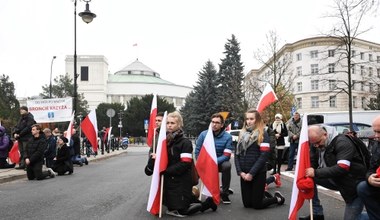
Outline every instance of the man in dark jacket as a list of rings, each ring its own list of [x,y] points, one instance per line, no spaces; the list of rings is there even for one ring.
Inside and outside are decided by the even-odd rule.
[[[354,144],[349,138],[342,134],[338,136],[334,128],[315,125],[311,125],[308,130],[309,140],[313,146],[311,149],[311,161],[313,168],[306,168],[306,176],[314,178],[315,183],[333,190],[338,190],[342,196],[346,204],[344,216],[344,220],[354,220],[359,219],[364,206],[362,201],[358,196],[356,190],[357,184],[365,178],[366,168]],[[324,219],[323,209],[318,198],[317,186],[313,189],[315,190],[313,200],[313,211],[314,219],[317,220]],[[310,219],[310,215],[305,217],[300,217],[300,219]]]
[[[20,164],[18,168],[15,169],[25,169],[25,157],[26,147],[28,143],[28,141],[32,138],[31,127],[32,125],[36,123],[32,114],[28,112],[28,108],[25,106],[21,106],[20,109],[20,113],[21,117],[18,122],[15,128],[14,133],[14,138],[19,141],[18,142],[18,146],[20,154]]]
[[[25,153],[25,162],[27,174],[27,178],[30,180],[36,179],[38,180],[42,180],[49,176],[50,178],[54,178],[56,174],[51,168],[48,168],[48,171],[42,171],[42,168],[44,160],[44,153],[47,147],[47,143],[46,140],[42,134],[40,125],[34,124],[32,127],[32,133],[33,137],[27,146]]]
[[[373,130],[375,134],[375,140],[371,141],[372,150],[371,148],[372,154],[369,169],[366,176],[366,181],[362,181],[357,187],[358,194],[362,199],[364,203],[370,220],[376,220],[380,219],[380,159],[380,142],[379,144],[380,138],[380,116],[377,116],[374,120],[372,126]]]
[[[293,170],[293,166],[296,149],[298,149],[299,139],[302,126],[302,123],[300,118],[300,114],[297,112],[295,112],[292,119],[290,121],[288,125],[288,136],[290,144],[288,162],[288,166],[286,170],[287,171],[291,171]]]
[[[47,142],[47,148],[44,153],[45,160],[46,164],[45,162],[46,167],[51,168],[53,168],[54,162],[54,160],[53,160],[56,156],[56,151],[57,139],[52,133],[51,129],[47,128],[46,127],[43,131],[44,134]]]

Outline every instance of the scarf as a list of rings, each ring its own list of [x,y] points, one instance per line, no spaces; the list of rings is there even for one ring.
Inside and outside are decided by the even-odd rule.
[[[179,137],[183,136],[183,130],[180,129],[171,133],[169,132],[166,137],[167,145],[169,147],[173,144],[175,139]]]
[[[242,135],[237,145],[236,150],[236,155],[241,155],[241,154],[245,155],[246,150],[255,142],[259,139],[258,138],[259,133],[257,129],[253,130],[252,128],[247,128],[247,129]]]
[[[283,123],[284,122],[275,120],[272,125],[273,130],[277,132],[275,133],[281,134],[282,127]]]

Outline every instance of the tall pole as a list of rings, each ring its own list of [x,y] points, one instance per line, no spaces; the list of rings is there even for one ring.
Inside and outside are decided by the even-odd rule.
[[[73,111],[76,112],[77,108],[77,80],[78,76],[77,71],[77,62],[76,45],[76,17],[77,11],[76,13],[77,0],[74,0],[74,86],[73,103]]]
[[[49,98],[52,98],[52,72],[53,62],[56,57],[57,56],[53,56],[52,61],[51,59],[51,64],[50,79],[49,94]]]

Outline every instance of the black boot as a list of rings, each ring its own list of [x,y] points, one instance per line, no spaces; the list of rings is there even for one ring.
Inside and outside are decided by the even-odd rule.
[[[203,212],[210,208],[214,211],[218,210],[217,209],[217,206],[213,201],[212,197],[208,197],[203,203],[202,201],[202,205],[201,212]]]
[[[191,203],[189,207],[184,214],[187,215],[191,215],[197,212],[201,211],[202,208],[202,204],[196,203]]]
[[[324,215],[315,215],[314,213],[313,218],[313,220],[324,220]],[[310,220],[310,215],[306,216],[303,216],[299,217],[299,220]]]

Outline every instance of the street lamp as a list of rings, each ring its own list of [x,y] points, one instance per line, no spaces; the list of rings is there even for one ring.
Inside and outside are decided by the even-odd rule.
[[[51,61],[51,66],[50,79],[49,94],[49,98],[52,98],[52,72],[53,62],[56,57],[57,56],[53,56],[52,60]]]
[[[77,80],[78,76],[77,71],[77,63],[76,44],[76,17],[77,11],[76,13],[77,0],[74,0],[74,85],[73,104],[73,111],[76,112],[77,108]],[[84,0],[82,1],[86,2],[86,10],[83,12],[79,13],[79,16],[81,16],[84,22],[89,23],[97,16],[89,10],[89,2],[92,0]]]

